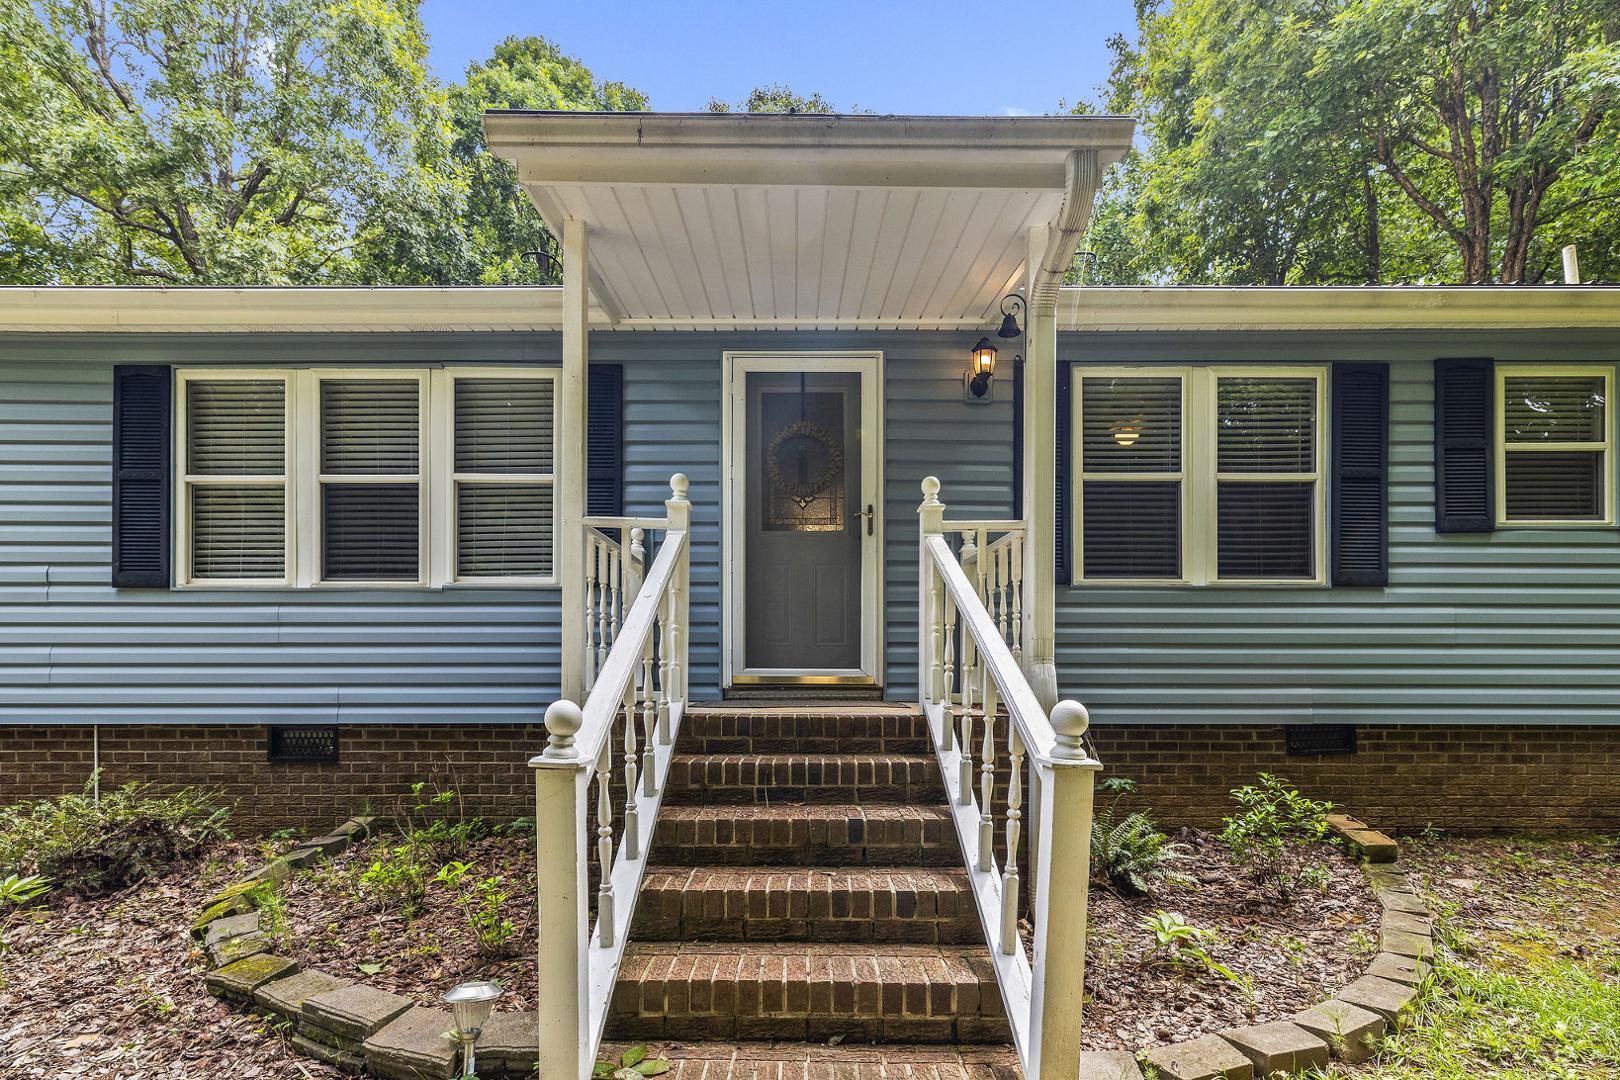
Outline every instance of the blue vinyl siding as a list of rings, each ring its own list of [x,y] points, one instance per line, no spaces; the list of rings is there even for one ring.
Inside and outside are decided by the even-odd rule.
[[[1485,535],[1439,535],[1433,530],[1433,360],[1438,357],[1491,357],[1506,363],[1620,362],[1620,337],[1609,334],[1485,334],[1064,335],[1062,357],[1083,363],[1316,363],[1375,360],[1391,363],[1390,585],[1386,588],[1068,588],[1058,597],[1058,668],[1063,694],[1081,699],[1100,723],[1402,723],[1620,723],[1620,529],[1504,529]]]
[[[210,591],[113,590],[109,585],[111,370],[114,363],[172,363],[178,365],[557,363],[559,343],[555,334],[0,336],[0,723],[533,721],[557,694],[560,639],[558,590],[425,589]],[[959,381],[972,336],[872,334],[595,334],[592,338],[592,361],[625,365],[625,513],[660,514],[672,471],[688,474],[694,506],[691,687],[697,698],[718,693],[720,647],[721,352],[730,350],[885,350],[887,364],[886,553],[891,692],[910,695],[915,657],[916,507],[922,475],[940,474],[956,517],[1010,512],[1010,384],[1004,381],[992,406],[964,406]]]

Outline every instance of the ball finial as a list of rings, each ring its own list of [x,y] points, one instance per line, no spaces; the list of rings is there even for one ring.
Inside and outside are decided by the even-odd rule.
[[[941,484],[938,478],[933,476],[925,476],[921,482],[921,489],[925,499],[931,501],[936,499],[941,489]]]
[[[1073,700],[1062,700],[1054,706],[1050,715],[1050,720],[1056,733],[1056,757],[1086,757],[1082,739],[1089,726],[1089,713],[1082,704]]]
[[[545,723],[549,736],[548,744],[544,753],[547,757],[571,757],[575,734],[579,731],[583,723],[583,714],[579,705],[566,699],[560,699],[548,706],[545,713]]]
[[[689,480],[685,473],[676,473],[671,476],[670,485],[673,496],[678,499],[686,499],[689,486]]]

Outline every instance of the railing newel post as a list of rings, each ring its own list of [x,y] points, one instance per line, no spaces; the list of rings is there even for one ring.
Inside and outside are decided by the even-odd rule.
[[[688,497],[689,479],[684,473],[676,473],[671,476],[671,498],[665,502],[668,531],[681,531],[686,537],[671,586],[672,630],[671,634],[672,696],[684,708],[687,698],[687,681],[689,677],[687,637],[690,613],[691,504]]]
[[[584,928],[588,927],[587,802],[589,772],[574,749],[574,737],[583,722],[579,705],[562,699],[547,707],[545,721],[550,736],[545,751],[531,762],[535,774],[538,968],[540,976],[536,995],[539,1059],[547,1061],[557,1077],[575,1078],[586,1068],[589,986],[588,941]]]
[[[918,645],[919,654],[918,685],[920,702],[924,707],[940,699],[940,660],[941,642],[938,622],[941,602],[937,577],[933,569],[927,541],[930,536],[941,532],[945,506],[939,501],[940,482],[936,477],[928,476],[921,481],[922,500],[918,508],[920,537],[918,602],[919,612]]]

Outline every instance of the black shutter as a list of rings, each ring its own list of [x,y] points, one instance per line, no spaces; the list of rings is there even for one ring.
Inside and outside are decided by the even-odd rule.
[[[1057,363],[1056,378],[1055,461],[1056,489],[1054,495],[1055,517],[1054,556],[1054,580],[1056,584],[1065,585],[1071,584],[1072,511],[1070,474],[1071,466],[1072,393],[1071,386],[1072,364],[1061,360]]]
[[[1494,410],[1493,361],[1489,359],[1438,359],[1434,364],[1435,484],[1436,532],[1467,533],[1490,532],[1494,529],[1493,449]]]
[[[1022,358],[1017,356],[1012,375],[1012,509],[1011,516],[1013,520],[1022,520],[1024,516],[1023,501],[1024,461],[1024,364]]]
[[[1331,470],[1332,496],[1330,582],[1337,586],[1382,586],[1388,584],[1388,468],[1389,368],[1382,363],[1337,363],[1333,365]]]
[[[116,588],[168,588],[171,583],[172,427],[172,371],[166,366],[116,365],[113,370],[112,530],[112,585]]]
[[[587,485],[586,511],[589,516],[620,516],[623,512],[623,365],[590,364],[588,368]]]

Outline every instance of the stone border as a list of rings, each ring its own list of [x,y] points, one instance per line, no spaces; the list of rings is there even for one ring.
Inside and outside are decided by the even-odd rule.
[[[1401,1025],[1418,995],[1418,986],[1431,969],[1433,954],[1432,914],[1415,892],[1398,861],[1398,842],[1353,818],[1336,813],[1328,816],[1329,827],[1364,863],[1365,871],[1380,905],[1379,951],[1363,975],[1338,991],[1332,998],[1285,1020],[1221,1031],[1176,1044],[1150,1048],[1138,1055],[1140,1070],[1127,1054],[1110,1055],[1106,1066],[1096,1074],[1109,1080],[1140,1080],[1144,1069],[1158,1080],[1263,1080],[1275,1073],[1293,1074],[1312,1068],[1326,1068],[1332,1059],[1352,1064],[1372,1058],[1385,1034]]]
[[[301,967],[295,960],[271,953],[269,937],[261,930],[258,895],[265,889],[275,890],[293,874],[379,834],[385,827],[372,817],[352,817],[328,834],[305,842],[210,898],[190,929],[210,963],[203,985],[213,996],[287,1024],[293,1049],[343,1070],[400,1080],[452,1080],[459,1075],[453,1017],[448,1010],[421,1007],[405,996],[382,991],[356,981]],[[486,1080],[527,1080],[536,1070],[537,1021],[535,1012],[497,1012],[485,1028],[478,1045],[478,1073]]]

